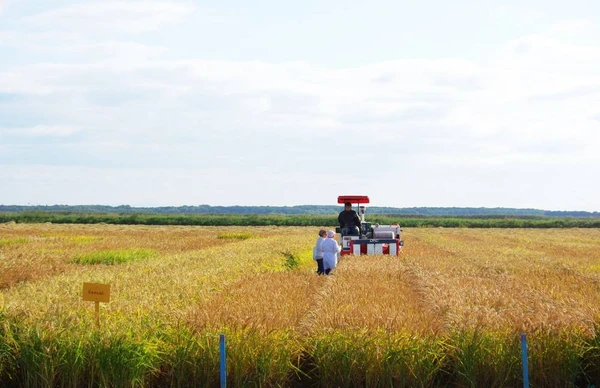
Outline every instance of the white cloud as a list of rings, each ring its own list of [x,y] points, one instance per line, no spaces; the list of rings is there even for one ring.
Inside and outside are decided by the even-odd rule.
[[[526,24],[530,24],[538,22],[544,18],[545,14],[538,10],[528,9],[526,8],[507,5],[501,5],[503,6],[498,6],[492,9],[491,12],[493,16],[499,19],[506,20],[512,20],[519,23]]]
[[[557,22],[551,25],[549,29],[548,34],[552,36],[564,39],[574,39],[581,43],[586,42],[594,43],[594,37],[597,37],[600,32],[600,26],[588,19],[583,19],[570,19]]]
[[[96,188],[77,196],[79,203],[96,202],[103,182],[126,185],[124,192],[105,199],[109,203],[172,204],[201,202],[233,204],[241,182],[256,203],[302,203],[323,203],[319,195],[337,195],[339,187],[361,175],[370,177],[361,187],[387,197],[385,204],[399,205],[394,199],[400,189],[410,205],[539,206],[543,204],[502,202],[506,198],[544,196],[547,177],[578,180],[573,186],[585,192],[586,178],[596,174],[600,144],[600,75],[600,42],[577,38],[594,27],[584,20],[558,23],[541,32],[505,42],[480,59],[442,58],[410,58],[331,68],[304,61],[216,60],[194,57],[185,59],[164,47],[154,47],[152,42],[124,40],[128,33],[155,30],[183,20],[195,7],[183,2],[123,2],[111,1],[73,5],[29,17],[26,22],[46,29],[41,32],[0,31],[0,44],[44,59],[0,65],[0,129],[0,134],[16,144],[3,145],[0,162],[21,172],[1,179],[14,184],[14,193],[33,183],[19,181],[18,176],[43,171],[44,180],[54,179],[47,203],[62,202],[64,177],[75,191],[80,177],[98,177]],[[289,187],[306,185],[313,190],[314,182],[320,187],[315,198]],[[545,206],[551,208],[566,195],[566,189],[549,196]],[[383,182],[394,182],[395,173],[409,183],[382,189]],[[478,194],[482,202],[462,198],[466,189]],[[167,182],[164,186],[149,192],[155,181]],[[261,201],[264,190],[274,193],[270,200]],[[23,145],[23,137],[32,138],[31,144]],[[498,202],[485,203],[486,195]],[[442,194],[445,202],[434,201]]]
[[[28,137],[51,136],[63,137],[72,135],[80,131],[78,129],[72,126],[50,125],[36,125],[36,126],[25,128],[0,128],[0,134],[9,135],[15,135]]]
[[[182,22],[195,8],[190,2],[164,1],[124,1],[108,0],[106,1],[97,1],[75,4],[27,17],[25,22],[41,26],[48,26],[63,30],[99,30],[120,31],[136,33],[156,30],[165,25]]]
[[[64,56],[75,55],[79,61],[107,62],[116,59],[123,63],[140,61],[145,59],[158,57],[166,52],[166,48],[158,46],[152,46],[136,42],[117,40],[92,40],[78,33],[70,32],[19,33],[12,31],[0,31],[0,45],[45,55],[59,55]]]
[[[501,142],[536,142],[539,137],[558,140],[592,132],[597,122],[592,119],[597,113],[594,103],[600,88],[600,78],[585,74],[548,70],[536,72],[520,67],[518,58],[511,62],[505,58],[499,66],[489,67],[465,61],[449,60],[419,60],[393,61],[340,70],[317,67],[306,63],[279,63],[190,60],[150,60],[121,63],[117,61],[91,64],[41,64],[11,69],[11,73],[0,74],[6,92],[26,93],[27,89],[70,101],[75,105],[51,106],[54,112],[81,123],[89,122],[103,131],[98,135],[124,137],[142,133],[154,138],[169,140],[161,129],[168,127],[171,134],[190,134],[190,127],[211,127],[218,131],[230,128],[268,134],[291,131],[299,137],[328,132],[334,134],[342,132],[359,135],[367,128],[381,132],[388,139],[390,133],[415,136],[414,127],[426,129],[429,136],[478,138],[502,134]],[[190,136],[200,139],[199,133]],[[589,55],[587,61],[596,62]],[[584,93],[577,93],[584,86]]]

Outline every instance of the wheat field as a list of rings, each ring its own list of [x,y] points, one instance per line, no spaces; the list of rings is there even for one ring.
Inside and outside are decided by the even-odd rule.
[[[331,277],[317,277],[311,255],[319,227],[207,227],[17,224],[1,224],[0,229],[0,386],[15,387],[164,387],[219,386],[218,334],[225,333],[228,347],[228,382],[233,386],[407,386],[512,387],[522,385],[519,334],[528,334],[530,351],[530,379],[534,387],[586,386],[600,383],[600,229],[454,229],[428,228],[404,230],[405,249],[400,257],[376,256],[344,257]],[[82,282],[111,284],[111,302],[100,306],[100,327],[96,326],[93,303],[81,301]]]

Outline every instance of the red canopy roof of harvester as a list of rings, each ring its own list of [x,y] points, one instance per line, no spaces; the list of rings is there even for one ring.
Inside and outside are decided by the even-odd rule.
[[[338,204],[342,204],[348,202],[355,204],[356,203],[360,204],[365,203],[370,203],[369,198],[368,196],[348,195],[344,195],[346,196],[338,196]]]

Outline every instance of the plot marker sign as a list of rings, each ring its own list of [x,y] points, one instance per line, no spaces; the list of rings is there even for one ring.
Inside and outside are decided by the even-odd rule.
[[[96,322],[99,327],[99,302],[108,303],[110,300],[110,285],[106,284],[88,283],[83,283],[83,289],[82,296],[84,301],[91,301],[95,302]]]

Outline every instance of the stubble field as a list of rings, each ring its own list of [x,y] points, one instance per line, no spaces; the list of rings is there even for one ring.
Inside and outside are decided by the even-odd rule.
[[[218,386],[218,335],[227,334],[229,383],[238,386],[520,386],[521,378],[519,333],[527,333],[530,347],[530,374],[533,387],[586,386],[600,381],[600,229],[404,229],[405,248],[400,258],[381,256],[343,258],[333,276],[317,277],[311,255],[318,228],[300,227],[208,227],[18,224],[4,224],[0,226],[0,386],[15,387],[147,386],[151,387]],[[81,301],[82,282],[111,283],[111,303],[101,305],[101,326],[96,328],[93,303]]]

